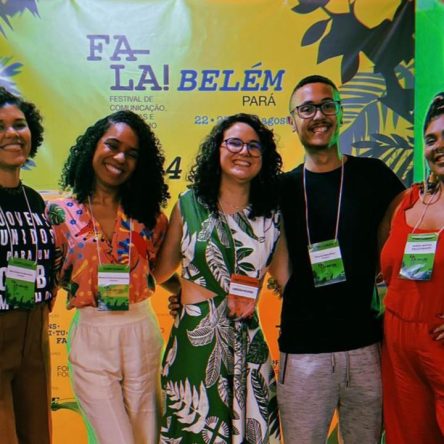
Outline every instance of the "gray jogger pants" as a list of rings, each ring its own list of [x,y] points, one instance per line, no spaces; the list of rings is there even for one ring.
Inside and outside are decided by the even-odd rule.
[[[339,412],[340,442],[347,444],[375,444],[380,442],[382,425],[382,396],[380,366],[380,354],[379,344],[348,351],[316,354],[292,354],[280,353],[280,370],[277,393],[285,444],[325,444],[329,428],[335,409]]]

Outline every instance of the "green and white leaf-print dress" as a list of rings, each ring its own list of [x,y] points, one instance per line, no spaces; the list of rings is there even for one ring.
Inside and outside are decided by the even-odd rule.
[[[247,209],[231,215],[217,217],[198,201],[192,189],[181,195],[179,202],[183,222],[182,253],[182,277],[216,293],[214,298],[199,303],[184,305],[180,314],[176,317],[163,360],[162,385],[165,397],[165,405],[161,431],[161,443],[211,443],[262,444],[279,440],[279,421],[276,397],[276,383],[269,352],[256,313],[250,321],[233,321],[227,317],[227,295],[231,274],[236,273],[261,279],[264,275],[272,257],[280,232],[280,215],[277,211],[271,218],[258,217],[253,220],[249,218]]]

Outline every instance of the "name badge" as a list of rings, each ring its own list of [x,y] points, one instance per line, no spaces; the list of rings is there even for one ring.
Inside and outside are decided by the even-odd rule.
[[[228,303],[229,317],[235,319],[241,319],[254,312],[254,309],[261,285],[260,280],[252,277],[235,274],[231,274],[228,298]]]
[[[416,234],[410,233],[406,244],[399,276],[404,279],[421,281],[431,279],[433,268],[438,238],[438,233],[432,233]]]
[[[118,264],[107,264],[99,267],[98,274],[98,311],[124,311],[129,309],[129,287],[130,281],[129,266]]]
[[[11,307],[22,309],[31,309],[35,304],[36,265],[33,261],[17,258],[10,258],[8,261],[5,284],[6,288],[6,300]]]
[[[345,271],[341,253],[339,243],[336,239],[311,244],[308,248],[315,287],[320,287],[346,281]]]

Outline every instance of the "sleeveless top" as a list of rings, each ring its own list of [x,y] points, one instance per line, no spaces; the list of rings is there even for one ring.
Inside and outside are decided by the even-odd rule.
[[[183,232],[181,246],[182,258],[182,277],[218,294],[228,292],[231,274],[234,273],[262,279],[270,262],[280,234],[280,211],[275,211],[270,218],[261,216],[253,219],[248,217],[248,208],[231,215],[225,215],[221,213],[217,216],[211,212],[196,196],[194,190],[188,190],[180,196],[179,202],[183,225]]]
[[[399,272],[401,265],[408,234],[414,229],[406,223],[405,211],[413,206],[419,198],[420,192],[418,185],[414,185],[407,193],[393,217],[389,237],[383,248],[381,255],[381,266],[384,278],[388,286],[388,290],[384,302],[387,309],[402,319],[409,321],[432,323],[442,323],[436,315],[444,312],[444,233],[440,234],[437,245],[432,276],[431,280],[425,281],[416,281],[399,278]],[[438,232],[435,230],[415,229],[415,233]]]

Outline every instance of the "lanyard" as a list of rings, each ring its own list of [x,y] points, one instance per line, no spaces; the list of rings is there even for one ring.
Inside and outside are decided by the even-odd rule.
[[[35,234],[36,239],[35,252],[35,258],[34,263],[37,264],[38,256],[38,240],[37,231],[34,218],[32,213],[27,195],[24,187],[21,185],[22,192],[27,206],[27,208],[31,218],[33,227]],[[9,240],[11,257],[13,257],[13,250],[12,233],[5,214],[3,208],[0,207],[0,212],[5,222],[9,237]]]
[[[341,176],[339,192],[337,211],[336,224],[335,231],[335,235],[334,239],[337,240],[338,234],[340,216],[342,199],[344,178],[344,157],[343,155],[341,165]],[[309,226],[309,217],[307,192],[306,181],[306,169],[304,164],[303,169],[303,186],[305,206],[305,214],[307,234],[308,241],[310,246],[312,245]]]
[[[89,195],[88,199],[90,214],[91,212],[92,221],[94,232],[96,243],[97,252],[99,264],[101,266],[103,265],[100,257],[99,240],[98,232],[97,230],[95,218],[93,213],[91,199]],[[130,268],[131,266],[131,256],[132,234],[132,220],[131,217],[129,221],[130,225],[129,243],[128,250],[129,250],[128,255],[128,264]]]

